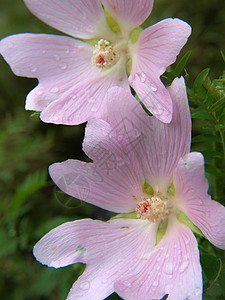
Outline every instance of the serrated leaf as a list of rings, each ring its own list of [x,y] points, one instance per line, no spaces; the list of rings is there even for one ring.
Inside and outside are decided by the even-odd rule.
[[[224,176],[224,172],[220,169],[217,168],[212,165],[205,163],[205,172],[211,174],[215,176]]]
[[[209,283],[211,283],[217,279],[219,274],[220,274],[222,265],[220,264],[222,263],[220,259],[215,256],[210,254],[201,247],[199,247],[200,253],[200,257],[202,268],[205,274],[207,279],[208,279]]]
[[[205,69],[197,76],[197,77],[195,81],[193,87],[193,91],[194,89],[195,94],[204,99],[206,96],[207,92],[203,87],[203,82],[208,75],[208,74],[210,70],[209,68]]]
[[[201,134],[199,135],[198,135],[192,138],[192,143],[205,142],[216,142],[220,143],[221,141],[219,137],[215,135],[205,134]]]
[[[32,174],[30,174],[26,177],[24,181],[18,188],[11,204],[9,213],[11,216],[15,215],[22,205],[29,195],[30,195],[46,185],[47,173],[46,169],[41,171],[38,171]]]
[[[196,118],[204,119],[212,121],[213,120],[212,118],[206,110],[202,107],[197,107],[199,108],[191,108],[191,116],[193,119]]]
[[[209,108],[211,112],[215,112],[224,107],[225,100],[225,96],[223,97],[216,102]]]
[[[181,59],[177,65],[174,71],[175,75],[175,77],[178,77],[180,75],[184,68],[191,54],[191,51],[188,51]]]

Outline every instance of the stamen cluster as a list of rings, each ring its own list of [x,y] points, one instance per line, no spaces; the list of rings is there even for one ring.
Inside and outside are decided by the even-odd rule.
[[[172,208],[171,204],[171,200],[167,196],[163,197],[156,196],[152,196],[148,198],[144,197],[142,201],[138,204],[136,209],[137,215],[137,217],[146,220],[146,219],[153,223],[158,222],[158,221],[167,219],[169,214],[170,214]]]
[[[93,53],[92,60],[92,65],[94,65],[99,68],[107,68],[111,67],[117,63],[119,56],[120,52],[118,50],[114,49],[113,45],[109,45],[111,44],[106,40],[101,39],[101,40],[97,41],[99,42],[95,45],[95,49]]]

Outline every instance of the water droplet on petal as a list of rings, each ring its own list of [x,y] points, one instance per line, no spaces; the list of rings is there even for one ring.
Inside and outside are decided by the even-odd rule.
[[[61,70],[63,70],[67,69],[68,65],[67,67],[67,64],[63,63],[64,64],[60,64],[59,66]]]
[[[131,283],[127,281],[124,281],[123,284],[125,287],[130,287],[131,285]]]
[[[37,92],[36,90],[36,95],[39,96],[43,94],[43,91],[39,90]]]
[[[58,93],[59,92],[59,88],[58,87],[54,87],[50,89],[50,92],[54,93]]]
[[[154,281],[152,285],[152,286],[157,287],[159,283],[157,282],[159,281]]]
[[[139,76],[141,82],[144,83],[146,80],[146,75],[142,72]]]
[[[198,296],[202,294],[202,292],[201,288],[196,288],[194,292],[196,296]]]
[[[66,49],[65,52],[65,54],[69,54],[70,50],[69,52],[69,49]]]
[[[152,91],[155,92],[157,91],[157,88],[152,86],[151,87]]]
[[[55,60],[58,61],[60,60],[60,56],[56,55],[54,55]]]
[[[92,107],[91,110],[93,112],[97,112],[98,109],[96,107]]]
[[[172,274],[173,270],[173,264],[170,262],[168,262],[165,267],[165,270],[166,274]]]
[[[14,46],[15,45],[11,42],[8,42],[7,44],[7,48],[13,48]]]
[[[166,294],[170,293],[171,288],[169,284],[165,286],[165,293],[168,293]]]
[[[87,101],[90,103],[93,103],[97,100],[95,98],[91,98]]]
[[[46,53],[46,50],[43,50],[41,51],[43,55],[44,54]]]
[[[87,281],[83,281],[85,282],[81,282],[79,287],[80,287],[81,290],[85,291],[89,289],[90,287],[90,283]]]
[[[181,273],[185,271],[189,265],[189,262],[190,261],[186,260],[182,262],[179,268],[179,270]]]
[[[31,69],[31,72],[34,73],[37,71],[37,68],[35,67]]]

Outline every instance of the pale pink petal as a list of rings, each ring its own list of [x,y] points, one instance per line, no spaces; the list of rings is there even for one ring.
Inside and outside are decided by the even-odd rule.
[[[125,213],[134,211],[136,207],[138,199],[134,197],[140,194],[141,185],[140,187],[139,178],[136,178],[132,168],[129,164],[121,159],[120,150],[110,144],[105,136],[107,133],[107,127],[103,121],[97,123],[104,134],[100,137],[96,135],[95,136],[96,141],[90,146],[91,157],[94,161],[94,163],[90,163],[74,160],[70,160],[60,163],[56,163],[50,166],[49,171],[52,178],[58,187],[64,192],[74,197],[108,210],[120,213]]]
[[[119,62],[110,70],[103,72],[91,64],[91,59],[94,47],[81,41],[68,37],[52,35],[38,34],[19,34],[7,37],[0,41],[0,51],[4,58],[10,65],[15,74],[19,76],[36,77],[39,81],[39,85],[28,94],[26,102],[26,109],[32,110],[43,111],[41,117],[43,121],[48,122],[72,125],[82,123],[91,118],[101,116],[105,108],[105,95],[109,87],[115,85],[119,85],[129,89],[124,65]]]
[[[51,26],[59,30],[75,37],[89,39],[99,37],[99,25],[101,24],[102,29],[103,33],[108,27],[105,21],[104,12],[100,0],[78,0],[74,1],[66,0],[61,1],[59,0],[23,0],[32,13],[40,19]]]
[[[61,99],[65,93],[79,82],[86,79],[86,77],[91,76],[95,72],[96,77],[98,69],[91,65],[91,57],[94,47],[89,45],[86,43],[67,37],[54,35],[40,34],[17,34],[2,39],[0,43],[0,52],[11,67],[14,73],[19,76],[34,77],[39,78],[39,85],[28,94],[26,104],[26,109],[42,111],[50,102],[59,99]]]
[[[133,0],[123,0],[125,1],[117,0],[101,0],[105,8],[109,13],[122,28],[121,29],[123,30],[124,23],[127,23],[131,29],[138,26],[144,22],[146,18],[150,15],[153,5],[153,0],[139,0],[141,1]]]
[[[101,300],[105,298],[114,291],[114,282],[126,274],[132,274],[132,271],[147,251],[148,253],[155,243],[157,226],[151,224],[147,221],[137,220],[121,219],[105,222],[87,219],[66,223],[54,229],[44,236],[34,247],[34,256],[42,263],[55,268],[61,267],[78,262],[86,263],[87,266],[84,272],[74,284],[69,294],[68,299],[86,299]]]
[[[220,248],[225,249],[225,207],[219,203],[210,199],[212,198],[207,194],[208,188],[208,184],[204,174],[204,159],[201,153],[193,153],[188,154],[180,160],[174,174],[174,183],[176,191],[177,205],[191,220],[203,233],[207,237],[211,243]]]
[[[172,115],[172,105],[171,98],[160,80],[160,76],[166,69],[166,67],[175,62],[177,56],[182,48],[185,44],[191,32],[191,27],[184,21],[177,19],[166,19],[158,23],[145,29],[140,35],[134,52],[132,70],[129,79],[130,84],[135,90],[140,99],[149,111],[163,122],[168,123],[170,122]]]
[[[170,300],[187,299],[191,299],[198,300],[202,299],[202,279],[201,268],[199,258],[199,253],[196,239],[190,229],[184,225],[178,224],[174,230],[166,235],[161,241],[149,254],[146,259],[141,261],[137,269],[137,275],[127,276],[122,277],[115,285],[115,291],[124,299],[135,300],[152,299],[161,299],[164,295],[168,294]]]
[[[172,84],[168,89],[169,94],[173,100],[174,106],[173,118],[171,124],[165,124],[153,117],[149,117],[136,100],[127,92],[117,88],[112,88],[108,94],[108,111],[114,111],[114,114],[108,114],[107,120],[112,127],[117,143],[123,148],[124,152],[129,158],[134,169],[141,169],[146,179],[149,183],[162,185],[162,180],[168,187],[168,181],[171,179],[173,171],[181,157],[190,151],[191,129],[191,121],[184,80],[183,78],[176,78]]]
[[[51,102],[45,110],[41,114],[41,121],[59,124],[74,125],[82,123],[94,118],[101,118],[106,112],[106,95],[110,87],[115,86],[120,86],[128,90],[130,90],[126,75],[125,66],[119,63],[110,69],[110,70],[99,73],[96,67],[93,73],[89,74],[86,72],[82,74],[87,76],[81,80],[80,83],[70,89],[61,99]]]

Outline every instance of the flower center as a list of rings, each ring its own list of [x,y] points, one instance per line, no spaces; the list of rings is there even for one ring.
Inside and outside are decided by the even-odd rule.
[[[99,68],[107,68],[111,67],[116,64],[119,58],[120,51],[116,50],[113,45],[109,45],[111,44],[106,40],[101,39],[98,42],[95,46],[95,50],[93,52],[92,60],[92,64]]]
[[[165,196],[151,196],[148,198],[144,197],[142,201],[138,204],[136,209],[137,215],[137,217],[146,220],[146,219],[150,221],[155,223],[156,222],[167,219],[172,209],[171,199],[169,197]]]

